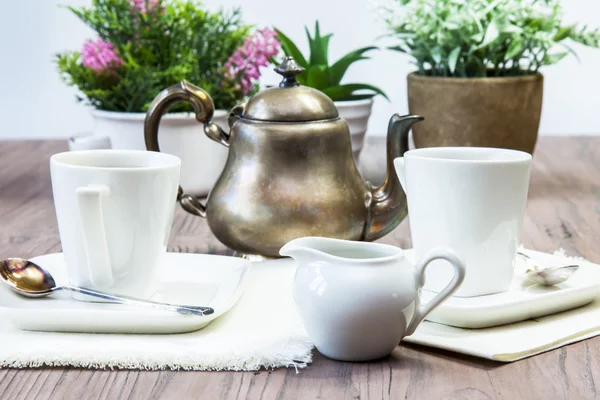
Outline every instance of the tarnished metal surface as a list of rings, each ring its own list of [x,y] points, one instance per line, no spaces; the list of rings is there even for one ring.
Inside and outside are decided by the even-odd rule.
[[[145,128],[146,143],[148,150],[159,151],[157,136],[160,117],[173,102],[186,101],[193,105],[199,122],[204,123],[204,132],[215,141],[229,146],[230,152],[225,168],[210,195],[205,207],[196,199],[180,190],[179,199],[184,209],[193,214],[207,218],[211,230],[221,242],[240,253],[277,257],[282,246],[290,240],[305,236],[320,236],[354,240],[374,240],[392,231],[407,216],[406,199],[393,166],[393,159],[402,155],[408,148],[408,133],[412,125],[423,118],[416,116],[393,116],[389,125],[387,151],[387,179],[381,187],[375,188],[361,177],[352,157],[351,142],[347,123],[339,117],[332,101],[321,92],[297,85],[293,78],[298,71],[287,59],[288,65],[278,67],[284,78],[280,87],[260,92],[246,104],[233,109],[229,119],[231,129],[230,137],[209,120],[215,107],[205,91],[186,82],[166,89],[154,100],[148,111]],[[268,120],[258,120],[257,115],[261,115]]]

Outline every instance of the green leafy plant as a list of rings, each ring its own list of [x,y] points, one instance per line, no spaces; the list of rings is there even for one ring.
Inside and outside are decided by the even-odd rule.
[[[563,12],[558,0],[471,0],[467,1],[447,0],[391,0],[388,6],[382,7],[391,36],[398,40],[398,45],[390,48],[411,55],[421,75],[463,77],[512,76],[536,73],[540,67],[556,63],[570,53],[575,54],[568,44],[569,40],[597,48],[600,44],[600,32],[575,25],[562,25]]]
[[[202,87],[210,93],[217,108],[229,109],[248,95],[248,83],[241,81],[245,72],[228,62],[230,58],[250,37],[250,26],[242,24],[239,10],[212,12],[205,11],[198,2],[190,0],[93,0],[91,7],[67,8],[96,32],[99,38],[85,43],[82,50],[58,54],[56,60],[62,79],[69,85],[76,86],[82,94],[77,99],[87,102],[97,109],[126,112],[144,112],[157,94],[163,89],[184,79]],[[192,109],[186,104],[178,104],[169,111],[187,111]],[[257,89],[256,82],[252,79],[252,91]]]
[[[364,54],[378,48],[373,46],[365,47],[350,52],[331,65],[329,65],[328,56],[329,42],[333,34],[327,34],[321,37],[319,22],[316,20],[314,36],[311,35],[307,27],[305,27],[308,39],[310,52],[309,58],[304,56],[293,41],[279,30],[275,29],[285,55],[293,57],[297,63],[306,70],[297,76],[298,81],[302,84],[322,91],[335,101],[343,101],[367,99],[379,94],[388,99],[385,93],[380,89],[372,85],[361,83],[351,83],[341,84],[342,80],[349,67],[355,62],[370,59]]]

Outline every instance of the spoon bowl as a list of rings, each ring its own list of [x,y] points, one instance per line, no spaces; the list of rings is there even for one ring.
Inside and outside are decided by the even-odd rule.
[[[202,316],[214,313],[213,309],[209,307],[197,306],[177,305],[119,295],[115,295],[78,287],[65,285],[59,287],[50,273],[40,266],[31,261],[18,258],[11,258],[0,261],[0,278],[13,290],[19,294],[28,297],[41,297],[46,296],[56,291],[65,290],[98,298],[110,302],[171,311],[175,311],[181,314],[189,314]]]
[[[534,263],[530,256],[521,252],[517,253],[527,260],[527,262],[531,267],[526,272],[527,281],[536,284],[544,286],[551,286],[559,284],[567,280],[579,269],[579,265],[568,265],[549,267],[540,267]]]
[[[536,284],[544,286],[551,286],[559,284],[567,280],[579,269],[579,265],[564,265],[566,266],[549,267],[536,270],[528,271],[526,275],[528,280]]]
[[[57,285],[52,276],[45,270],[36,264],[30,261],[18,258],[11,258],[0,261],[0,276],[12,289],[25,296],[32,297],[41,297],[49,294],[56,289]]]

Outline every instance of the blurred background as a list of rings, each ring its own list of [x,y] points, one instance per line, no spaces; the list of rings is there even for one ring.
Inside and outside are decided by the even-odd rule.
[[[75,102],[76,89],[67,86],[60,81],[52,56],[57,52],[80,49],[84,40],[95,38],[95,34],[67,10],[58,5],[88,5],[89,0],[4,0],[2,4],[0,31],[0,46],[2,57],[0,73],[4,95],[0,98],[0,139],[19,138],[58,138],[91,131],[93,122],[88,107]],[[320,20],[322,32],[334,32],[330,46],[330,58],[334,60],[351,50],[374,43],[384,45],[375,39],[385,31],[374,10],[374,5],[366,0],[304,0],[300,2],[273,0],[207,0],[203,3],[210,9],[242,7],[244,20],[248,23],[260,26],[275,26],[290,36],[304,53],[308,46],[303,27],[308,24],[312,31],[315,19]],[[582,62],[571,56],[554,66],[542,68],[545,79],[544,101],[540,131],[541,135],[580,135],[600,133],[600,51],[573,44]],[[384,135],[389,116],[395,112],[407,114],[406,76],[413,68],[407,56],[396,52],[380,51],[372,54],[373,60],[359,63],[350,68],[344,80],[370,83],[383,89],[390,98],[389,102],[377,95],[367,135]],[[600,2],[596,0],[569,0],[563,2],[567,23],[571,21],[600,27]],[[272,84],[278,81],[274,73],[268,72],[260,80],[265,84]]]

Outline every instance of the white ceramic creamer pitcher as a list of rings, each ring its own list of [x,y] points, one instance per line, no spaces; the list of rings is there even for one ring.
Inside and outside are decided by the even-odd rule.
[[[280,251],[280,255],[293,257],[297,262],[293,293],[308,334],[319,351],[329,358],[345,361],[362,361],[380,358],[390,354],[404,337],[412,334],[428,313],[454,293],[462,283],[465,275],[465,267],[452,251],[442,248],[433,249],[415,266],[406,258],[402,249],[389,245],[315,237],[304,237],[289,242]],[[420,292],[424,283],[425,269],[430,262],[439,259],[447,260],[453,267],[455,275],[445,288],[426,305],[420,305]]]

